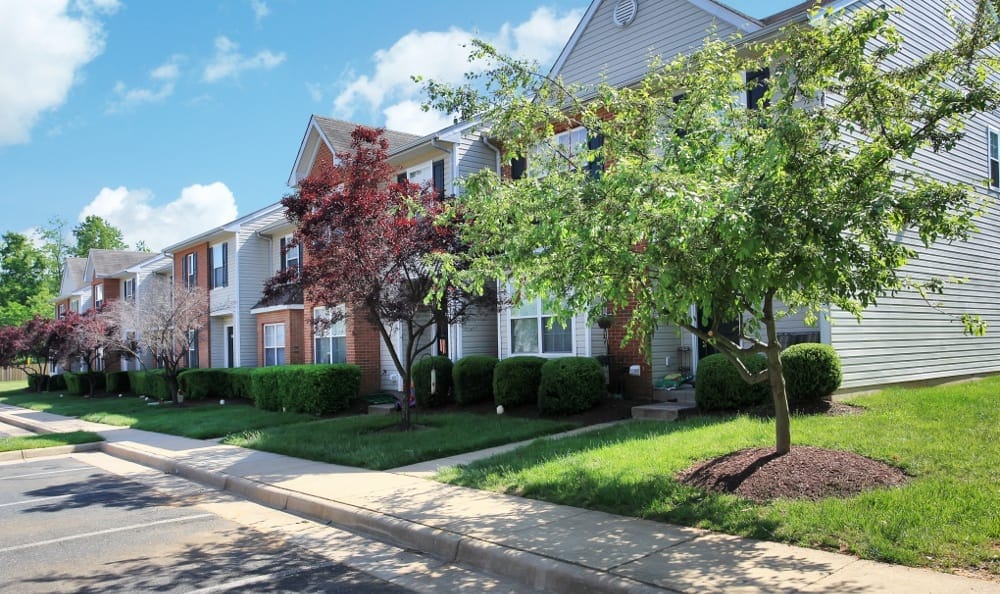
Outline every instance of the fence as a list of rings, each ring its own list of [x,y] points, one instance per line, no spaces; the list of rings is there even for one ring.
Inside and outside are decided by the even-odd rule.
[[[23,370],[16,368],[0,367],[0,381],[26,381],[27,375]],[[48,366],[43,369],[43,373],[49,373]]]

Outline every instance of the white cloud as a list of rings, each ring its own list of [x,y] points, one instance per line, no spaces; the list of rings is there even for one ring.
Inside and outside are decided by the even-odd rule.
[[[180,74],[179,62],[182,57],[175,55],[166,62],[150,71],[148,76],[154,86],[145,88],[129,88],[125,83],[118,81],[114,87],[115,100],[110,102],[107,109],[109,113],[126,111],[142,104],[162,102],[173,93],[176,81]]]
[[[270,10],[267,4],[262,0],[250,0],[251,8],[254,14],[256,24],[259,26],[262,20],[270,14]]]
[[[387,127],[415,133],[429,133],[452,121],[439,115],[424,113],[415,108],[422,99],[420,87],[410,78],[417,73],[427,79],[458,84],[463,82],[465,73],[470,70],[466,45],[475,37],[483,38],[503,52],[519,57],[534,59],[543,64],[551,63],[565,44],[583,14],[580,10],[572,10],[561,16],[547,8],[543,7],[535,10],[527,21],[516,25],[504,24],[496,34],[480,35],[454,27],[444,31],[413,31],[400,38],[390,48],[378,50],[373,57],[375,68],[372,74],[346,74],[344,88],[334,101],[334,112],[337,117],[348,119],[366,119],[378,114],[385,118]],[[426,56],[435,56],[429,61]],[[390,119],[399,126],[389,123]]]
[[[237,209],[234,195],[222,181],[206,185],[196,184],[182,188],[179,198],[162,205],[153,204],[153,193],[145,189],[131,189],[121,186],[114,188],[104,187],[78,215],[78,222],[90,215],[100,216],[122,231],[126,243],[131,247],[142,239],[154,251],[203,231],[237,218]],[[197,228],[192,227],[192,221],[197,221]]]
[[[240,53],[238,44],[224,36],[220,36],[215,39],[216,54],[205,68],[203,74],[203,80],[207,82],[214,82],[225,78],[236,77],[244,71],[261,69],[268,70],[275,68],[287,58],[283,52],[275,54],[269,50],[263,50],[252,56],[246,56]]]
[[[113,13],[119,6],[117,0],[78,0],[70,8],[68,0],[33,0],[29,2],[0,2],[0,74],[0,146],[28,142],[31,131],[43,112],[57,108],[64,103],[71,87],[78,81],[80,69],[104,50],[104,28],[98,17]]]
[[[323,88],[321,84],[308,82],[305,85],[308,93],[313,102],[318,102],[322,101],[323,97]]]

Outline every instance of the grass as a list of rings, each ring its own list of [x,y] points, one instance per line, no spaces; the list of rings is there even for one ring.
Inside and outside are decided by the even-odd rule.
[[[225,406],[211,405],[177,407],[169,403],[153,407],[135,396],[119,398],[113,397],[89,398],[51,393],[28,393],[16,390],[0,393],[0,402],[13,405],[65,416],[76,417],[88,421],[202,439],[219,437],[240,431],[314,420],[311,415],[264,411],[251,406],[230,404]]]
[[[735,496],[707,492],[680,484],[673,476],[693,463],[743,448],[773,445],[773,421],[747,417],[697,418],[674,424],[635,422],[565,439],[538,441],[519,450],[439,473],[440,481],[583,507],[751,537],[850,553],[869,559],[941,569],[969,568],[1000,575],[1000,381],[1000,376],[976,382],[917,389],[894,389],[855,398],[852,402],[867,408],[864,414],[852,416],[796,416],[792,422],[793,443],[852,451],[900,467],[913,477],[904,487],[871,491],[849,498],[830,498],[818,501],[780,500],[761,505]]]
[[[103,441],[102,437],[94,433],[81,431],[66,433],[11,437],[0,437],[0,452],[4,452],[43,448],[65,445],[70,445]]]
[[[405,432],[388,430],[399,423],[395,415],[344,417],[291,426],[277,427],[230,436],[224,443],[314,460],[380,470],[388,469],[531,438],[574,428],[576,424],[560,421],[460,414],[423,414],[416,421],[423,429]]]

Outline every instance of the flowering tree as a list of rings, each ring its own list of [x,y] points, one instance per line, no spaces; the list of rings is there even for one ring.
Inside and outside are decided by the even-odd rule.
[[[297,192],[282,199],[290,220],[297,225],[295,240],[304,247],[306,256],[300,270],[290,270],[270,280],[267,291],[273,295],[288,289],[289,284],[300,284],[310,299],[329,308],[336,321],[346,315],[337,307],[342,304],[365,314],[378,330],[406,387],[411,384],[411,369],[418,356],[430,350],[442,328],[462,318],[471,307],[496,303],[493,291],[468,291],[453,287],[434,293],[437,270],[426,261],[431,253],[456,253],[463,249],[450,224],[439,219],[445,201],[432,189],[407,182],[393,183],[394,169],[388,160],[388,145],[381,130],[359,126],[353,131],[350,151],[337,154],[337,163],[301,181]],[[393,325],[400,324],[405,346],[400,353],[390,336]],[[409,427],[409,408],[403,405],[403,427]]]
[[[49,362],[55,359],[56,355],[54,348],[53,334],[55,330],[55,322],[47,318],[37,316],[26,321],[19,326],[10,326],[0,327],[0,367],[12,367],[20,369],[30,376],[40,376],[45,374]]]
[[[75,363],[80,362],[87,372],[88,394],[93,397],[95,390],[95,384],[89,375],[97,366],[99,360],[104,356],[109,337],[114,330],[106,318],[95,310],[89,310],[82,314],[70,312],[63,318],[52,322],[51,344],[54,359],[69,368]]]
[[[940,279],[910,279],[899,268],[920,254],[914,246],[969,238],[980,205],[974,188],[935,180],[913,165],[918,156],[954,148],[970,115],[1000,108],[996,46],[1000,35],[994,1],[981,0],[973,19],[954,17],[954,44],[926,55],[914,55],[892,24],[893,10],[862,8],[845,19],[832,12],[814,14],[808,26],[792,25],[762,44],[739,47],[728,40],[708,40],[700,50],[652,67],[643,81],[633,86],[583,88],[562,84],[480,42],[473,57],[491,61],[484,80],[458,89],[430,82],[431,104],[449,111],[481,116],[512,157],[529,156],[529,174],[517,180],[502,180],[487,170],[468,180],[461,204],[470,214],[462,234],[472,248],[468,255],[472,282],[504,276],[530,295],[561,295],[560,315],[636,304],[628,327],[632,338],[644,339],[660,324],[670,323],[694,333],[728,357],[748,382],[769,382],[775,407],[777,454],[788,453],[791,444],[788,409],[777,328],[783,305],[818,315],[831,304],[859,317],[882,297],[912,287],[926,295],[942,288]],[[585,126],[591,141],[567,148],[550,142],[555,131]],[[983,320],[968,312],[956,316],[968,333],[983,333]],[[746,321],[737,340],[724,337],[720,323],[740,319]],[[747,355],[765,355],[769,368],[754,374],[742,361]],[[703,312],[703,320],[691,319],[692,304]],[[742,73],[762,73],[770,71],[748,83]]]
[[[118,352],[134,357],[141,362],[144,354],[153,358],[161,367],[173,401],[177,401],[178,386],[177,375],[186,365],[188,355],[197,340],[197,333],[204,329],[208,307],[208,293],[201,287],[185,287],[172,283],[166,278],[156,278],[147,282],[143,289],[141,303],[124,299],[111,302],[101,314],[114,329],[105,339],[104,344]]]

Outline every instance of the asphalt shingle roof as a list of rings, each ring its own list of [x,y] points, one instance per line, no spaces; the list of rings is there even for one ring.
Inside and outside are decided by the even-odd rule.
[[[146,252],[124,251],[100,249],[90,249],[90,257],[93,263],[94,274],[96,278],[123,271],[125,269],[147,260],[156,255]]]
[[[61,284],[62,291],[71,292],[81,288],[84,284],[84,278],[86,269],[87,259],[85,258],[67,257],[65,261],[65,267]]]
[[[350,149],[351,135],[358,123],[335,119],[314,115],[314,119],[333,146],[335,152],[346,151]],[[389,149],[393,150],[421,137],[416,135],[393,130],[385,129],[384,135],[389,144]]]

